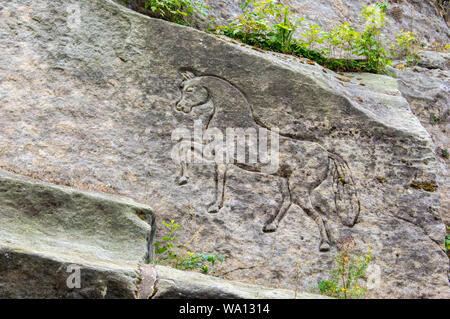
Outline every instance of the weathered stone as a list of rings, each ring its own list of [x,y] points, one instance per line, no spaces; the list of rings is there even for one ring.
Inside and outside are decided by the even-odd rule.
[[[56,183],[123,194],[153,207],[162,220],[174,219],[185,228],[178,238],[191,251],[227,255],[226,261],[215,269],[219,277],[267,286],[306,290],[315,289],[319,280],[326,279],[333,265],[337,241],[352,234],[362,251],[368,243],[373,245],[373,259],[368,278],[368,297],[448,297],[448,260],[443,247],[445,228],[442,221],[440,193],[411,187],[412,182],[437,184],[437,164],[431,137],[410,110],[410,106],[398,89],[398,81],[386,76],[352,74],[344,82],[333,72],[292,57],[262,52],[193,29],[146,17],[107,0],[58,1],[1,1],[0,44],[0,167]],[[214,165],[187,165],[187,174],[180,175],[180,166],[171,159],[173,130],[182,127],[192,129],[197,118],[220,127],[280,128],[281,167],[276,173],[261,174],[261,167],[229,166],[226,174],[216,171]]]
[[[151,221],[154,217],[152,210],[147,206],[136,204],[129,200],[113,196],[73,190],[66,187],[52,185],[6,172],[0,170],[0,298],[133,298],[137,291],[140,266],[146,261],[151,227],[146,221]],[[68,277],[75,273],[75,267],[80,270],[80,287],[70,286],[66,283],[76,283]]]
[[[158,278],[155,286],[156,292],[153,299],[326,299],[328,298],[320,295],[283,289],[276,289],[230,281],[215,277],[193,272],[187,272],[163,266],[156,265],[155,269]]]
[[[418,54],[420,58],[418,64],[419,66],[430,69],[435,69],[448,70],[450,66],[450,53],[444,53],[432,51],[423,51]]]
[[[438,177],[437,181],[440,186],[439,190],[442,200],[442,209],[444,221],[447,225],[450,225],[450,163],[449,159],[445,157],[445,150],[450,150],[450,80],[450,73],[448,67],[448,54],[444,54],[435,52],[423,52],[419,55],[426,58],[420,60],[419,64],[428,68],[417,66],[408,67],[404,70],[392,69],[390,71],[395,73],[399,81],[399,88],[403,95],[409,102],[414,113],[420,120],[422,124],[432,136],[435,146],[435,154],[439,166],[438,171]]]

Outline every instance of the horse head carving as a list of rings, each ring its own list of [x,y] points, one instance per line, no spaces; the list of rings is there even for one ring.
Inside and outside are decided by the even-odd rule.
[[[182,73],[183,81],[180,86],[181,91],[182,95],[180,101],[176,105],[177,112],[178,111],[186,113],[190,113],[194,107],[202,105],[206,103],[209,98],[209,94],[208,89],[201,85],[200,78],[196,77],[192,72],[187,71],[187,72]]]

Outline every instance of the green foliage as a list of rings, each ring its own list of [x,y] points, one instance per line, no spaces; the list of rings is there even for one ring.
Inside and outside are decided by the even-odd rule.
[[[433,112],[432,114],[431,112],[430,117],[431,122],[439,123],[443,120],[442,119],[440,116],[436,116]]]
[[[392,51],[392,55],[399,58],[405,57],[408,65],[416,65],[420,58],[414,49],[418,42],[414,33],[401,30],[396,36],[395,42],[391,44]]]
[[[365,23],[363,31],[359,32],[348,23],[341,24],[329,32],[325,32],[318,24],[303,24],[304,19],[296,19],[292,17],[292,11],[288,6],[276,3],[272,0],[259,1],[255,0],[246,0],[242,5],[243,13],[234,21],[228,25],[216,27],[217,32],[239,40],[247,44],[266,50],[290,54],[311,59],[324,66],[336,71],[363,71],[377,73],[385,73],[386,66],[390,65],[392,56],[401,53],[405,54],[408,60],[412,62],[415,57],[412,48],[416,41],[414,34],[402,31],[397,37],[396,42],[389,46],[381,32],[389,21],[386,15],[387,3],[377,3],[364,7],[361,13]],[[302,29],[301,39],[293,39],[293,34],[300,28]],[[353,59],[356,55],[365,59]]]
[[[344,23],[339,26],[334,28],[331,32],[326,34],[325,38],[329,46],[329,51],[332,56],[340,56],[344,58],[349,59],[355,52],[360,34],[352,27],[348,23]]]
[[[302,19],[296,19],[292,18],[292,12],[289,7],[278,3],[272,0],[259,1],[255,0],[245,0],[241,6],[243,12],[236,20],[225,26],[221,26],[217,27],[217,31],[231,37],[239,39],[245,43],[252,45],[257,45],[265,49],[278,48],[275,50],[285,53],[290,53],[293,42],[293,34],[297,29]]]
[[[213,254],[201,254],[193,253],[188,251],[186,256],[178,261],[175,265],[180,268],[191,270],[199,269],[206,274],[217,262],[224,262],[224,257],[219,255]],[[210,268],[207,264],[211,264]]]
[[[176,232],[183,229],[180,225],[176,224],[174,220],[171,220],[170,224],[164,222],[161,224],[168,229],[168,235],[162,237],[162,241],[160,243],[159,241],[154,244],[157,256],[157,260],[166,259],[176,259],[177,255],[174,249],[174,243],[177,239]]]
[[[178,240],[176,234],[184,229],[173,220],[172,219],[170,223],[162,223],[168,233],[154,244],[156,253],[155,263],[163,263],[173,265],[178,268],[190,270],[200,270],[206,274],[214,267],[217,262],[223,262],[225,257],[215,254],[206,254],[194,253],[189,251],[185,252],[175,245]]]
[[[315,45],[324,43],[325,38],[325,34],[322,30],[320,26],[316,24],[308,24],[308,26],[301,35],[302,35],[304,39],[304,43],[308,49],[312,50]]]
[[[366,289],[359,287],[359,282],[362,277],[365,276],[367,268],[372,258],[370,249],[365,256],[360,256],[355,253],[356,243],[351,236],[338,243],[338,251],[335,258],[336,263],[336,267],[330,271],[330,279],[318,282],[318,290],[323,294],[331,297],[347,299],[356,298],[363,298]]]
[[[144,3],[144,8],[150,10],[157,16],[163,19],[181,24],[189,24],[188,17],[194,15],[194,14],[207,15],[207,12],[210,8],[200,1],[188,0],[145,0]],[[127,1],[128,4],[130,1]]]
[[[356,52],[361,56],[365,57],[367,61],[367,72],[383,73],[386,67],[391,64],[390,53],[386,48],[383,37],[381,35],[381,31],[388,21],[386,14],[387,4],[385,3],[376,3],[373,5],[364,7],[361,14],[364,17],[365,23],[364,31],[360,35],[357,40]]]
[[[447,149],[443,149],[442,152],[442,156],[447,159],[449,159],[449,151]]]
[[[445,241],[445,245],[447,253],[450,249],[450,235],[447,235]]]

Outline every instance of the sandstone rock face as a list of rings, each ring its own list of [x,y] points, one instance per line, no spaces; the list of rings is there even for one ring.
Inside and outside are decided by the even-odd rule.
[[[320,295],[294,291],[283,289],[275,289],[225,280],[219,278],[192,272],[186,272],[162,266],[156,266],[154,270],[157,274],[157,282],[155,285],[156,292],[152,299],[325,299],[328,298]]]
[[[409,102],[414,113],[420,120],[432,137],[435,145],[435,155],[438,161],[439,166],[438,173],[438,182],[442,199],[442,207],[443,217],[446,224],[450,226],[450,161],[445,155],[445,151],[450,149],[450,112],[449,108],[450,104],[450,54],[446,53],[430,52],[422,52],[417,66],[408,67],[404,70],[392,69],[399,81],[399,88],[403,95]]]
[[[152,210],[148,207],[134,203],[129,200],[108,195],[89,193],[53,185],[22,177],[0,170],[0,298],[132,298],[136,296],[141,265],[146,261],[151,234],[151,222],[154,218]]]
[[[303,291],[316,288],[318,280],[325,279],[333,265],[337,241],[352,234],[361,249],[372,244],[374,258],[367,277],[369,297],[449,297],[448,262],[444,249],[445,228],[442,221],[440,192],[431,187],[416,187],[422,185],[436,185],[438,166],[431,137],[411,111],[410,106],[400,92],[397,81],[391,77],[362,74],[343,76],[296,58],[260,52],[192,29],[146,17],[108,0],[90,0],[53,2],[45,1],[2,0],[0,6],[0,167],[55,183],[125,195],[150,206],[157,212],[159,221],[174,219],[185,228],[178,238],[191,251],[227,255],[226,261],[215,271],[223,278],[267,286]],[[193,133],[195,120],[202,120],[199,131],[203,134],[206,123],[212,123],[222,132],[226,127],[279,129],[280,167],[273,171],[254,166],[233,165],[217,168],[211,164],[182,165],[171,158],[176,142],[171,134],[181,127]]]
[[[421,41],[429,44],[436,41],[447,45],[450,34],[450,30],[446,21],[448,18],[448,4],[435,3],[440,0],[411,0],[407,1],[395,0],[389,1],[389,7],[387,13],[390,19],[389,30],[386,35],[390,37],[394,36],[399,30],[408,30],[416,33]],[[359,15],[364,5],[370,5],[377,1],[367,0],[285,0],[280,2],[289,5],[298,17],[302,17],[308,22],[316,23],[326,28],[333,27],[342,23],[349,22],[356,26],[361,25]],[[204,0],[212,9],[212,15],[220,21],[226,21],[231,19],[241,13],[240,4],[244,1],[240,0],[225,0],[221,1],[209,0]]]

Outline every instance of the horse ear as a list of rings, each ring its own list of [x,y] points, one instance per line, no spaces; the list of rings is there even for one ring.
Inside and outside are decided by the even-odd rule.
[[[189,71],[185,71],[187,72],[183,72],[182,75],[184,80],[189,80],[195,78],[195,74]]]

